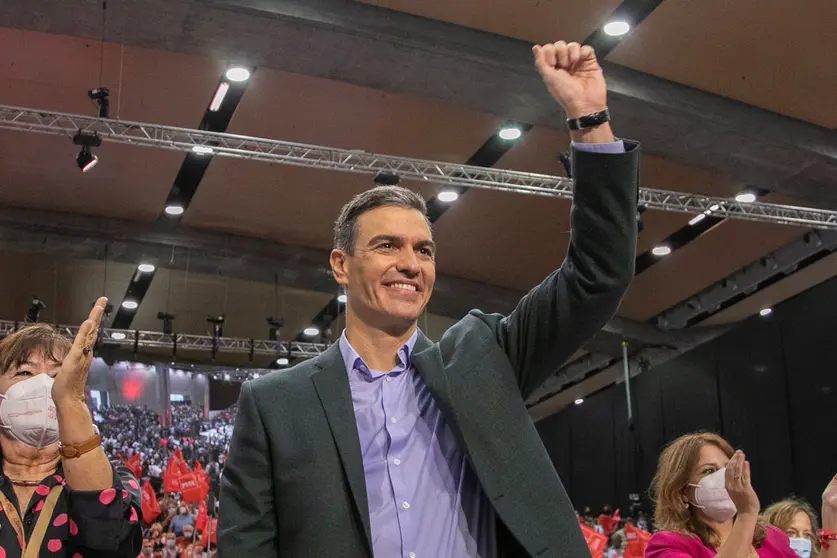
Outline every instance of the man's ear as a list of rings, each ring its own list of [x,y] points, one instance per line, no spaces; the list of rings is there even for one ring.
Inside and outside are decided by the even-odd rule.
[[[341,250],[335,249],[330,252],[330,263],[333,275],[337,284],[343,287],[348,285],[348,279],[349,267],[348,256]]]

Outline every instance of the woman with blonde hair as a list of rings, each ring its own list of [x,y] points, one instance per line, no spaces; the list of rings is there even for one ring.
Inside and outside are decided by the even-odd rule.
[[[819,549],[816,535],[818,524],[816,513],[809,503],[803,499],[789,498],[770,505],[762,514],[762,518],[768,523],[778,528],[787,534],[790,539],[790,547],[802,558],[808,558]]]
[[[750,465],[742,451],[735,451],[729,443],[718,435],[709,433],[683,435],[669,444],[662,452],[651,488],[652,496],[655,501],[655,522],[658,532],[653,535],[646,548],[645,558],[712,558],[797,558],[789,545],[788,537],[776,527],[770,526],[759,518],[760,502],[751,484]],[[823,493],[823,510],[827,507],[826,501],[837,503],[837,477]],[[837,558],[834,552],[820,558]]]

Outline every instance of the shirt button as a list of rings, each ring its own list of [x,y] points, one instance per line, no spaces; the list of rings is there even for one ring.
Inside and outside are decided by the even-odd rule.
[[[392,377],[390,376],[386,376],[386,380],[387,382],[391,382],[392,381]]]
[[[397,421],[398,420],[394,417],[392,417],[391,420],[392,423],[396,423]]]
[[[396,458],[393,461],[394,464],[396,465],[400,465],[401,462],[400,459]]]
[[[414,552],[410,552],[409,554],[409,558],[416,558],[416,554]]]
[[[406,501],[402,503],[402,507],[405,509],[409,509],[410,507],[410,506],[409,502],[406,502]]]

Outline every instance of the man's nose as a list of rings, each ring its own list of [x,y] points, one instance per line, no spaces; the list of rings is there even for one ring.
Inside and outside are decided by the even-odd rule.
[[[397,269],[401,272],[413,276],[417,275],[420,271],[420,267],[418,259],[415,253],[412,249],[401,250],[397,263]]]

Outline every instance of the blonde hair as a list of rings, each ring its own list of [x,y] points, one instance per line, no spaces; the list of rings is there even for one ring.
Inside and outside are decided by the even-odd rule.
[[[720,538],[715,529],[698,519],[693,507],[683,502],[683,495],[688,485],[691,472],[698,463],[701,449],[708,444],[716,446],[730,459],[735,452],[730,444],[719,435],[712,433],[694,433],[681,436],[667,445],[660,455],[657,470],[652,481],[650,492],[655,503],[654,520],[656,528],[660,531],[671,531],[698,537],[704,545],[717,549],[720,545]],[[766,523],[760,520],[756,526],[752,543],[758,548],[766,536]]]
[[[818,528],[818,521],[816,513],[810,504],[804,499],[790,498],[775,503],[769,506],[762,514],[763,520],[770,524],[775,526],[785,532],[789,529],[793,520],[797,513],[802,512],[808,516],[812,527],[812,533],[815,533]],[[810,538],[814,544],[819,545],[815,535]]]

